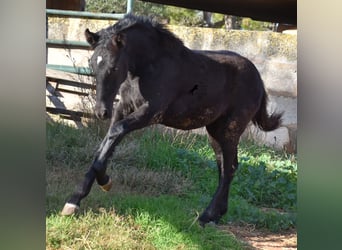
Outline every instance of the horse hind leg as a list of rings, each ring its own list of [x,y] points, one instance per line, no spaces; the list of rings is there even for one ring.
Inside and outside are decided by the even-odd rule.
[[[215,154],[216,161],[218,169],[218,176],[220,180],[222,170],[221,172],[222,167],[223,159],[222,149],[218,141],[212,136],[211,136],[209,132],[208,131],[208,136],[210,144]]]
[[[227,120],[223,118],[206,127],[209,135],[210,141],[216,155],[219,177],[219,183],[216,191],[210,203],[199,219],[199,223],[203,226],[207,223],[211,222],[218,223],[219,219],[227,212],[230,183],[232,182],[234,174],[238,166],[237,152],[237,148],[240,136],[245,127],[229,126],[232,122],[237,122],[231,119],[230,118],[227,124]]]

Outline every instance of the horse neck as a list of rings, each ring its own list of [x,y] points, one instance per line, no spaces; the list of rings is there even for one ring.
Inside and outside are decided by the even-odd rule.
[[[140,77],[143,74],[153,74],[153,68],[155,68],[159,62],[160,58],[170,57],[174,57],[186,48],[183,46],[181,46],[173,41],[168,41],[168,39],[163,39],[162,41],[150,40],[141,40],[139,36],[131,36],[129,41],[127,42],[128,46],[126,50],[126,54],[129,59],[129,70],[132,74]]]
[[[156,63],[157,57],[155,51],[151,51],[151,49],[147,49],[135,48],[137,49],[129,50],[127,54],[127,55],[129,59],[128,68],[131,73],[136,76],[142,76],[146,71],[152,65]]]

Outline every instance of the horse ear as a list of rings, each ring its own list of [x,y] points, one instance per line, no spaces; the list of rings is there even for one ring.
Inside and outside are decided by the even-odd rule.
[[[126,42],[126,36],[124,34],[120,33],[115,35],[114,35],[112,39],[112,41],[113,45],[119,47],[117,48],[121,48],[125,46]]]
[[[99,35],[98,35],[95,33],[90,32],[89,29],[86,29],[85,32],[85,36],[87,41],[92,47],[93,48],[94,48],[99,40]]]

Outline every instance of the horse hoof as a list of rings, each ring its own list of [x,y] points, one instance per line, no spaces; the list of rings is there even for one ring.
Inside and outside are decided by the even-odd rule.
[[[111,188],[113,183],[110,177],[107,183],[108,184],[102,185],[100,186],[103,191],[108,192]]]
[[[219,221],[219,218],[221,217],[213,216],[209,216],[209,214],[205,212],[199,217],[198,222],[199,220],[199,225],[204,228],[206,225],[211,226],[217,225]]]
[[[62,214],[60,215],[67,216],[74,214],[79,210],[79,206],[71,203],[66,203],[61,213]]]
[[[214,221],[205,222],[201,221],[199,221],[199,225],[203,228],[205,228],[205,226],[214,227],[216,227],[218,223]]]

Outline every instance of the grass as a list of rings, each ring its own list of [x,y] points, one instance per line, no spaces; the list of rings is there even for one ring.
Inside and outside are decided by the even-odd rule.
[[[113,157],[109,161],[107,171],[113,179],[113,187],[110,192],[104,193],[95,185],[87,198],[83,200],[79,214],[71,217],[61,217],[59,213],[66,200],[71,194],[76,185],[82,178],[91,161],[94,153],[104,134],[105,128],[93,123],[89,128],[77,129],[57,123],[48,123],[47,130],[46,212],[46,241],[47,249],[244,249],[244,245],[228,233],[215,226],[200,227],[196,221],[197,217],[207,206],[217,185],[217,169],[213,153],[205,136],[187,133],[167,132],[154,128],[137,131],[128,135],[116,149]],[[239,167],[231,189],[228,214],[222,218],[221,224],[233,223],[246,223],[274,231],[285,230],[296,226],[296,196],[297,162],[295,156],[275,152],[269,148],[257,146],[249,142],[242,142],[239,151]]]

